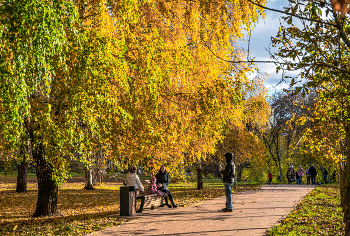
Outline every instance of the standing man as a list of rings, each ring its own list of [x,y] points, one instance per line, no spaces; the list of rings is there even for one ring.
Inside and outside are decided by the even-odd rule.
[[[311,177],[312,186],[313,185],[317,184],[316,183],[316,178],[317,172],[315,167],[313,166],[315,165],[311,165],[309,169],[309,173]]]
[[[232,204],[232,187],[234,182],[235,172],[235,165],[233,161],[233,154],[231,153],[225,153],[224,155],[226,159],[226,163],[227,163],[224,170],[222,169],[220,170],[222,175],[223,175],[223,181],[225,185],[226,205],[227,206],[221,210],[224,212],[232,212],[233,207]]]
[[[326,168],[324,168],[323,175],[323,181],[325,185],[327,182],[328,170],[327,172]]]

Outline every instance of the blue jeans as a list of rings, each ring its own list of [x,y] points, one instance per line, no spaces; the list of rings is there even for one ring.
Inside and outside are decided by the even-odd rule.
[[[231,195],[233,183],[229,183],[225,182],[225,187],[226,203],[226,209],[233,209],[232,202],[232,193]]]
[[[311,181],[314,186],[316,183],[316,176],[311,176]]]
[[[299,184],[299,186],[302,182],[302,176],[299,176],[297,180],[297,184]]]

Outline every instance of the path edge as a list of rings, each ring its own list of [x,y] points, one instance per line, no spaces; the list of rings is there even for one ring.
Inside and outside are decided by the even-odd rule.
[[[272,228],[273,228],[281,224],[284,219],[305,199],[306,195],[307,196],[314,190],[319,186],[314,186],[314,188],[312,188],[310,192],[309,192],[303,197],[298,201],[291,207],[289,212],[284,215],[280,217],[280,219],[269,228],[268,228],[262,236],[268,236],[268,234]]]

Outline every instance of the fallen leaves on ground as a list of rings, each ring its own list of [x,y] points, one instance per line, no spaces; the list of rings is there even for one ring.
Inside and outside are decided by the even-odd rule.
[[[119,191],[120,183],[109,182],[96,187],[94,190],[84,190],[84,180],[69,182],[62,185],[59,190],[59,194],[58,205],[59,213],[55,215],[47,217],[32,218],[36,206],[37,196],[37,187],[36,178],[28,178],[28,192],[24,193],[15,193],[16,181],[16,177],[8,178],[0,177],[0,235],[84,235],[107,227],[119,225],[126,219],[107,217],[112,215],[119,214]],[[177,204],[181,206],[189,206],[197,202],[223,196],[224,194],[223,184],[218,181],[211,183],[210,181],[204,185],[205,189],[199,190],[195,190],[195,183],[188,183],[172,184],[173,188],[170,188]],[[237,192],[249,189],[254,189],[256,185],[243,185],[237,187]]]

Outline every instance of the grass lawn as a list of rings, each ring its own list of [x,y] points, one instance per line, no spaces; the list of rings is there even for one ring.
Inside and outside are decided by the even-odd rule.
[[[318,187],[302,200],[302,201],[281,223],[281,224],[271,229],[268,235],[274,236],[277,235],[344,235],[345,225],[343,222],[343,215],[342,208],[340,204],[340,194],[339,187],[332,185],[324,185],[319,187]]]
[[[97,186],[95,190],[84,190],[84,178],[75,178],[77,181],[69,181],[60,186],[58,204],[59,214],[54,216],[39,218],[32,218],[36,206],[37,196],[37,183],[35,177],[28,177],[28,193],[15,193],[16,183],[16,176],[8,177],[0,176],[0,235],[84,235],[107,227],[121,224],[124,219],[110,218],[107,217],[114,214],[119,214],[119,188],[122,183],[112,182],[104,183],[103,185]],[[224,189],[222,181],[218,179],[204,179],[204,190],[196,190],[196,182],[182,183],[171,183],[170,187],[176,203],[180,206],[188,206],[199,201],[215,198],[224,195]],[[258,185],[247,183],[242,183],[237,186],[237,191],[255,188]]]

